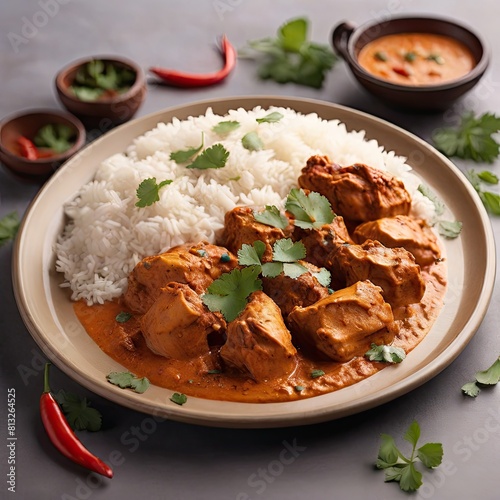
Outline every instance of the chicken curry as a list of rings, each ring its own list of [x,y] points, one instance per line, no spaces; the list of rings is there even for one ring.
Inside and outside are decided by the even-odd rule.
[[[299,210],[288,209],[280,216],[284,224],[272,224],[258,216],[259,209],[238,206],[226,214],[224,228],[217,244],[199,241],[172,248],[165,253],[147,257],[138,263],[129,277],[127,290],[119,300],[90,306],[81,301],[74,304],[76,314],[88,333],[103,351],[136,375],[148,377],[152,383],[191,396],[209,399],[258,403],[288,401],[320,395],[351,385],[375,373],[388,363],[367,358],[366,353],[373,345],[398,347],[408,353],[424,338],[441,310],[446,286],[445,262],[433,231],[423,221],[410,216],[411,199],[402,182],[386,173],[363,164],[340,167],[322,155],[309,158],[298,180],[300,196],[309,203],[314,197],[328,200],[332,215],[327,223],[303,223],[298,219],[307,208],[305,203]],[[213,285],[237,275],[243,276],[246,268],[258,285],[250,290],[239,311],[232,316],[205,298],[216,290]],[[304,256],[287,269],[290,260],[277,258],[277,248],[292,248],[295,244],[304,249]],[[241,250],[257,249],[261,267],[243,262]],[[128,321],[116,321],[122,312],[127,313]],[[235,286],[234,296],[241,291]]]
[[[358,62],[367,71],[373,75],[396,84],[409,85],[428,85],[444,83],[461,77],[470,72],[475,65],[475,60],[470,50],[462,43],[448,36],[426,33],[402,33],[384,36],[370,42],[363,47],[358,56]]]

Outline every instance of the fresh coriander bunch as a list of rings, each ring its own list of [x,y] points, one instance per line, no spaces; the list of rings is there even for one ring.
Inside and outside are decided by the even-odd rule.
[[[273,80],[279,83],[294,83],[315,88],[321,88],[327,72],[332,68],[337,60],[337,58],[329,46],[308,41],[309,21],[305,18],[297,18],[286,22],[278,29],[276,37],[268,37],[248,42],[248,46],[238,53],[240,57],[257,58],[262,59],[258,71],[260,78]]]

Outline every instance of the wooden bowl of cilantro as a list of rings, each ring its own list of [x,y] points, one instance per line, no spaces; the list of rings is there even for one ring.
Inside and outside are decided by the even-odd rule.
[[[51,175],[60,165],[74,154],[85,144],[86,136],[85,128],[79,119],[66,112],[54,110],[32,110],[15,114],[4,118],[0,123],[0,160],[2,165],[18,177],[25,179],[44,179]]]
[[[141,68],[134,62],[120,57],[101,56],[82,59],[72,63],[58,73],[55,82],[58,97],[66,109],[81,119],[86,126],[99,129],[104,132],[111,127],[129,120],[137,111],[145,98],[146,90],[146,83],[144,74]]]

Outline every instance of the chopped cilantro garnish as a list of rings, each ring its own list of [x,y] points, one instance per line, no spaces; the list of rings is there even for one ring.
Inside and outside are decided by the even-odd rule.
[[[142,181],[137,189],[136,193],[138,200],[134,206],[140,207],[144,207],[149,206],[158,201],[159,201],[159,190],[164,186],[172,183],[172,180],[165,180],[157,184],[155,177],[149,178]]]
[[[294,387],[295,391],[298,392],[302,392],[304,389],[304,387],[299,385],[295,386]]]
[[[371,361],[375,361],[393,363],[400,363],[406,356],[405,351],[401,348],[395,346],[381,345],[377,345],[373,343],[371,345],[371,349],[366,352],[365,355]]]
[[[425,58],[428,60],[433,61],[439,65],[443,65],[444,63],[444,61],[443,57],[438,54],[432,53]]]
[[[222,144],[218,143],[206,149],[194,159],[194,161],[185,168],[198,169],[216,169],[224,167],[226,163],[229,156],[229,151],[226,150]]]
[[[267,225],[281,229],[285,229],[289,224],[287,217],[281,213],[279,209],[275,206],[266,205],[265,210],[260,212],[254,211],[253,215],[256,221],[261,223]]]
[[[430,200],[434,205],[436,215],[441,216],[444,212],[446,207],[442,200],[425,184],[420,184],[418,187],[418,191],[424,196]]]
[[[376,464],[377,468],[385,470],[385,482],[393,481],[398,482],[401,490],[408,492],[417,490],[422,484],[422,474],[416,467],[417,459],[425,466],[429,468],[434,468],[441,464],[443,453],[442,443],[428,443],[417,449],[417,443],[420,437],[420,428],[417,422],[413,421],[404,435],[404,439],[412,445],[411,457],[407,458],[397,447],[393,437],[387,434],[381,434],[381,443]]]
[[[307,196],[302,189],[292,189],[286,200],[285,208],[295,216],[294,224],[300,228],[307,229],[318,228],[333,221],[335,217],[335,215],[327,198],[320,194],[315,192],[310,192]]]
[[[452,239],[458,237],[461,232],[462,228],[462,222],[458,221],[440,221],[436,224],[438,224],[438,228],[439,234],[447,238]]]
[[[15,211],[6,215],[0,219],[0,247],[7,243],[9,241],[14,239],[16,235],[20,225],[20,220],[18,215]]]
[[[212,127],[212,131],[220,135],[225,135],[236,129],[240,127],[240,123],[237,121],[221,121],[216,125]]]
[[[326,374],[325,373],[323,370],[319,369],[314,369],[310,374],[311,378],[317,378],[322,376]]]
[[[81,397],[75,394],[60,390],[54,396],[56,400],[62,408],[68,422],[72,429],[80,431],[83,430],[96,431],[100,430],[102,423],[102,414],[96,409],[91,407],[89,402],[86,397]]]
[[[475,381],[466,384],[462,386],[462,390],[467,396],[475,397],[479,394],[481,390],[481,386],[492,386],[498,384],[500,381],[500,357],[498,357],[492,365],[488,369],[481,371],[476,372],[475,377]]]
[[[244,148],[250,151],[256,151],[260,150],[264,148],[264,143],[255,131],[251,131],[244,135],[241,141]]]
[[[173,393],[170,399],[170,401],[171,401],[178,405],[182,405],[186,403],[187,401],[187,397],[185,394],[179,393]]]
[[[406,61],[411,63],[415,61],[417,57],[417,55],[415,52],[411,51],[404,53],[404,58]]]
[[[255,120],[259,123],[275,123],[280,121],[284,116],[279,112],[272,112],[262,118],[258,118]]]
[[[200,146],[196,147],[188,148],[189,149],[175,151],[170,153],[170,159],[174,161],[179,164],[182,163],[186,163],[191,160],[191,158],[197,154],[203,149],[204,145],[204,135],[202,131],[202,140]]]
[[[260,270],[260,266],[250,266],[242,269],[235,269],[228,273],[224,273],[209,286],[206,293],[202,296],[203,303],[212,311],[220,311],[227,321],[232,321],[242,312],[246,305],[248,298],[252,292],[263,289],[261,281],[258,277]]]
[[[266,249],[265,243],[257,239],[252,245],[243,244],[241,248],[238,252],[238,261],[240,265],[245,266],[261,266],[262,264],[261,260],[263,256]]]
[[[122,323],[124,323],[130,320],[133,316],[131,313],[122,311],[121,312],[117,314],[115,318],[117,322]]]
[[[374,53],[374,58],[379,61],[384,62],[388,61],[388,58],[385,52],[378,51]]]
[[[142,393],[146,391],[150,384],[149,380],[145,377],[139,378],[135,375],[127,371],[123,372],[112,372],[107,375],[107,380],[112,384],[124,389],[129,388],[133,390],[138,393]]]

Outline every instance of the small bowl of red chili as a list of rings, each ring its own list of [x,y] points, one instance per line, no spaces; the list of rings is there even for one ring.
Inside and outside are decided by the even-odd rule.
[[[85,144],[86,138],[85,128],[79,119],[64,111],[40,109],[21,112],[9,116],[0,121],[0,160],[3,166],[16,176],[25,179],[44,179],[51,175],[57,168],[74,154]]]
[[[115,56],[97,56],[81,59],[70,64],[58,73],[55,80],[55,84],[58,97],[67,110],[78,117],[88,127],[99,128],[105,130],[112,126],[125,122],[132,118],[143,103],[146,93],[146,79],[140,66],[128,59]]]
[[[372,21],[357,27],[348,22],[339,23],[332,32],[332,44],[337,54],[344,59],[356,80],[369,92],[391,106],[414,110],[433,111],[446,109],[478,83],[488,66],[490,57],[488,49],[483,39],[469,27],[448,19],[432,17],[395,17],[387,19]]]

